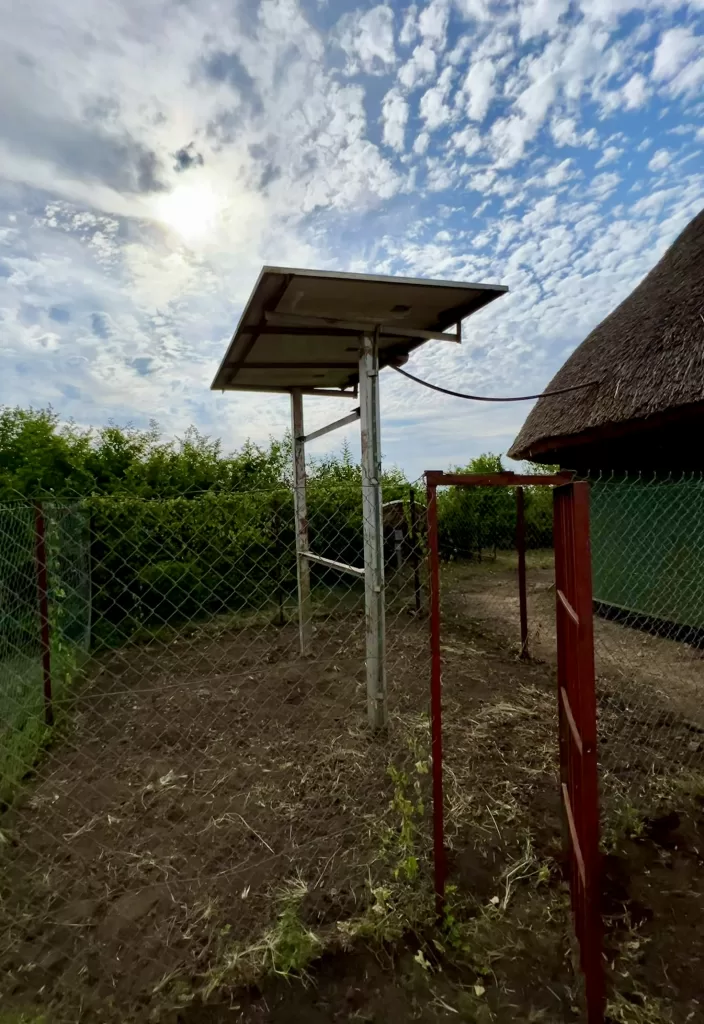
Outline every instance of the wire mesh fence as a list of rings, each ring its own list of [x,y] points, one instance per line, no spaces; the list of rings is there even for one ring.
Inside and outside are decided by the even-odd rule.
[[[390,728],[377,737],[367,728],[364,579],[312,563],[312,642],[306,656],[300,655],[293,504],[290,490],[146,500],[123,494],[42,503],[47,549],[45,595],[39,577],[34,504],[9,502],[0,515],[0,576],[4,590],[0,682],[3,713],[2,926],[3,997],[37,1000],[67,1016],[90,1011],[124,1020],[127,1011],[201,994],[247,978],[271,951],[262,940],[287,902],[315,930],[336,929],[362,912],[380,878],[418,874],[427,765],[427,644],[424,620],[421,509],[407,487],[384,507],[386,663]],[[307,495],[310,548],[333,561],[362,565],[362,501],[359,487],[342,486]],[[41,596],[48,602],[54,724],[47,725],[42,681]]]
[[[71,679],[88,652],[91,616],[88,519],[79,502],[42,502],[30,504],[17,501],[0,505],[0,801],[6,802],[47,741],[47,726],[52,725],[55,704],[61,705]]]
[[[294,513],[291,489],[147,499],[125,494],[43,500],[46,582],[40,583],[36,504],[9,500],[0,509],[1,896],[2,997],[57,1008],[57,1019],[128,1019],[128,1011],[146,1020],[156,1002],[174,1006],[255,975],[263,959],[278,962],[272,923],[293,904],[309,944],[327,932],[351,938],[366,907],[382,914],[387,882],[431,877],[429,680],[424,489],[398,485],[383,496],[388,730],[375,736],[367,722],[364,579],[312,563],[312,645],[300,655]],[[555,604],[551,490],[527,486],[523,492],[526,636],[522,636],[515,489],[450,488],[438,494],[449,879],[492,909],[505,910],[519,887],[543,884],[546,852],[559,845],[560,819],[555,685]],[[700,627],[704,597],[701,546],[702,480],[593,479],[591,501],[601,780],[607,824],[626,808],[658,800],[684,773],[702,768]],[[311,550],[332,561],[362,566],[363,505],[359,486],[309,484],[308,525]],[[47,726],[41,598],[47,605],[54,725]]]
[[[654,806],[693,771],[700,772],[704,766],[704,663],[702,656],[704,613],[704,480],[699,476],[659,479],[653,476],[608,474],[591,478],[591,523],[596,624],[595,643],[601,717],[602,781],[604,793],[622,804]]]
[[[606,815],[617,815],[627,806],[653,807],[687,774],[704,768],[702,697],[704,693],[704,518],[704,480],[699,475],[665,479],[611,474],[590,476],[595,651],[600,723],[599,733],[602,796]],[[520,651],[520,599],[514,489],[454,488],[439,496],[441,571],[446,624],[464,625],[475,638],[484,634],[515,654]],[[554,665],[556,637],[551,497],[548,489],[525,488],[525,534],[527,651],[534,661]]]

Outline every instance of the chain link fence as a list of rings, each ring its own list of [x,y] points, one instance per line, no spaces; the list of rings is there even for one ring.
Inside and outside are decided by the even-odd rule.
[[[704,479],[697,474],[665,479],[640,475],[590,476],[595,653],[600,723],[599,734],[602,793],[606,817],[620,816],[624,807],[652,809],[690,775],[704,769],[703,700],[704,688]],[[484,635],[514,654],[520,653],[520,614],[514,489],[452,488],[439,496],[440,544],[446,625],[464,626],[474,638]],[[525,488],[526,587],[528,631],[527,650],[535,663],[555,664],[555,601],[551,498],[549,489]],[[544,712],[551,720],[553,711],[545,707]]]
[[[153,499],[119,495],[43,500],[53,726],[47,725],[36,505],[22,499],[0,507],[0,731],[1,997],[13,1006],[39,1002],[61,1020],[143,1018],[255,978],[262,967],[294,968],[281,921],[296,930],[295,955],[308,956],[328,940],[347,943],[385,915],[391,886],[430,878],[429,681],[424,489],[398,485],[383,496],[389,730],[376,735],[367,728],[364,579],[311,563],[313,638],[310,654],[300,656],[294,514],[291,489]],[[439,491],[447,845],[451,882],[498,916],[513,900],[545,883],[545,857],[559,845],[552,500],[549,487],[524,488],[527,637],[522,637],[514,488],[450,488]],[[602,792],[607,830],[625,808],[653,806],[703,763],[700,647],[704,594],[701,479],[608,478],[592,479],[592,536]],[[310,550],[333,561],[362,566],[362,498],[359,486],[310,483],[307,494]]]
[[[288,955],[274,936],[281,912],[303,922],[293,959],[322,933],[352,934],[383,879],[416,879],[430,844],[421,841],[425,818],[428,747],[427,683],[422,510],[412,490],[402,486],[384,504],[388,731],[375,736],[367,727],[364,579],[312,563],[312,644],[305,658],[300,654],[292,491],[212,493],[163,500],[117,495],[41,503],[46,529],[47,593],[40,593],[34,505],[8,502],[0,515],[0,578],[4,593],[0,696],[3,715],[2,800],[2,996],[20,1005],[37,999],[63,1020],[82,1013],[122,1020],[253,979],[264,962]],[[363,565],[361,488],[342,484],[319,489],[311,482],[308,495],[310,549],[332,561]],[[48,602],[53,726],[46,723],[42,672],[41,596]]]
[[[50,501],[33,504],[17,501],[0,504],[0,802],[7,803],[49,738],[48,726],[54,716],[54,704],[60,707],[89,648],[91,611],[88,518],[80,503]],[[47,678],[45,664],[52,663],[51,678]],[[42,617],[46,616],[47,633],[42,632]]]

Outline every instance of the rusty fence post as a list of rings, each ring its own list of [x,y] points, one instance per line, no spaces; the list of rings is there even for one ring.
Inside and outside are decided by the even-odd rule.
[[[409,493],[409,503],[411,538],[411,559],[413,570],[414,584],[415,606],[416,612],[420,612],[422,607],[422,599],[419,555],[418,551],[419,545],[417,511],[417,507],[415,497],[415,488],[410,486]]]
[[[35,531],[35,557],[38,604],[40,623],[40,637],[42,656],[44,711],[46,726],[51,727],[54,723],[52,684],[49,612],[48,595],[48,579],[46,549],[46,526],[42,502],[35,502],[34,507]]]
[[[525,523],[525,496],[523,487],[519,485],[516,489],[516,544],[518,559],[518,579],[520,622],[520,657],[524,659],[529,656],[528,647],[527,585],[526,580],[526,546]]]
[[[429,483],[428,488],[427,517],[430,605],[431,688],[431,745],[432,767],[433,823],[434,884],[437,912],[440,917],[444,910],[446,877],[447,872],[444,839],[443,747],[442,740],[442,672],[441,649],[440,591],[437,508],[437,488]]]

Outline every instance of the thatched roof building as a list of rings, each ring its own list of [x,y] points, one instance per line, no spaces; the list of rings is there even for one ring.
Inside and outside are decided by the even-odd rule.
[[[547,391],[595,380],[594,386],[567,394],[538,400],[508,453],[512,458],[527,459],[578,469],[643,469],[704,468],[704,210],[695,217],[637,288],[584,340],[549,383]]]

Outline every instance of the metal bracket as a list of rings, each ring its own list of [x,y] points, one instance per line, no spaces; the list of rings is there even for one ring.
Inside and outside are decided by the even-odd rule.
[[[302,437],[296,439],[306,443],[324,435],[336,429],[347,425],[360,418],[360,409],[358,406],[352,413]]]
[[[321,556],[315,554],[309,551],[304,551],[300,553],[301,557],[311,562],[318,564],[360,577],[365,577],[365,568],[356,567]]]
[[[265,312],[264,317],[265,323],[282,329],[304,325],[329,329],[332,336],[336,330],[347,333],[356,332],[371,335],[378,329],[384,336],[400,338],[410,338],[422,340],[444,340],[454,342],[461,342],[461,323],[456,324],[454,333],[438,330],[425,330],[404,327],[402,323],[389,323],[379,324],[375,322],[347,321],[330,317],[318,317],[289,313]]]

